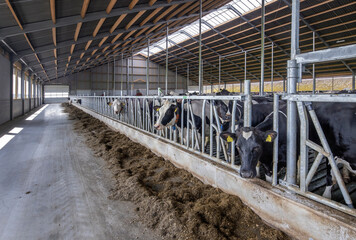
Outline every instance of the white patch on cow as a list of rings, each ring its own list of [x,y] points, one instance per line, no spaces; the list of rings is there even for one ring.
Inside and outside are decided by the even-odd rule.
[[[252,104],[257,104],[259,103],[255,100],[252,100]]]
[[[322,196],[326,198],[331,199],[331,192],[332,186],[326,186],[325,190]]]
[[[164,126],[161,123],[164,116],[166,112],[170,107],[173,104],[167,100],[163,102],[163,104],[159,109],[159,117],[154,125],[157,130],[161,130],[166,127],[173,126],[175,123],[176,118],[176,114],[174,112],[174,116],[172,120]]]
[[[242,134],[243,138],[247,140],[252,136],[252,131],[247,132],[243,131]]]
[[[270,183],[272,183],[272,177],[267,175],[265,175],[266,181]]]

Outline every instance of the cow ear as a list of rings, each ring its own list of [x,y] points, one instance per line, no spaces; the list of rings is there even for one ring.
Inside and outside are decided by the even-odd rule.
[[[155,111],[159,111],[160,107],[158,106],[154,106],[154,109]]]
[[[265,142],[273,142],[277,136],[277,132],[270,130],[269,130],[265,132],[264,135]]]
[[[228,132],[222,132],[220,135],[220,137],[224,140],[228,142],[232,142],[236,140],[236,135],[234,133]]]

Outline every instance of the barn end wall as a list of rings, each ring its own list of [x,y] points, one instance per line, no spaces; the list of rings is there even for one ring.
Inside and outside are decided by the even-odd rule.
[[[298,239],[311,239],[315,240],[330,239],[338,240],[351,239],[356,239],[356,222],[354,217],[338,211],[298,195],[293,194],[279,187],[273,187],[268,183],[258,179],[251,180],[243,179],[235,172],[218,163],[212,161],[200,155],[188,151],[180,146],[171,143],[165,139],[145,132],[92,111],[76,104],[75,106],[103,122],[113,129],[125,135],[134,141],[148,148],[155,153],[170,161],[176,166],[184,169],[188,171],[205,183],[217,187],[226,192],[238,196],[248,206],[252,209],[268,224],[285,232],[291,236]]]

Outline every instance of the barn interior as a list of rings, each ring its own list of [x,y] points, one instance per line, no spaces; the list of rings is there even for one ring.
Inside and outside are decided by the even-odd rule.
[[[338,145],[323,124],[322,117],[315,106],[320,103],[345,104],[334,111],[354,111],[356,99],[355,89],[356,63],[356,2],[352,0],[129,0],[74,1],[63,0],[0,0],[0,192],[4,193],[0,207],[0,239],[62,238],[119,239],[209,239],[209,232],[217,239],[349,239],[356,238],[355,206],[356,202],[356,157],[342,156],[333,146]],[[145,149],[173,164],[176,168],[185,170],[204,183],[238,198],[258,216],[258,224],[266,224],[274,229],[252,229],[259,234],[223,232],[221,224],[206,224],[210,219],[201,220],[206,228],[205,235],[200,225],[189,230],[167,227],[158,219],[154,225],[147,215],[137,215],[137,208],[150,212],[149,205],[142,196],[132,196],[129,187],[112,182],[113,168],[116,181],[124,179],[111,158],[114,147],[122,149],[112,138],[111,130],[120,134],[117,141],[124,145],[130,141],[129,148],[136,149],[136,145],[142,145],[143,158],[154,159]],[[237,148],[232,147],[237,141],[223,140],[223,123],[230,122],[228,129],[235,135],[239,119],[245,127],[253,127],[255,103],[267,98],[272,111],[267,115],[273,123],[273,130],[279,134],[286,123],[286,167],[280,171],[279,144],[273,146],[273,169],[270,176],[251,180],[240,176],[242,160]],[[163,106],[166,100],[176,106],[175,123],[161,131],[155,126],[162,112],[153,110],[154,105]],[[356,133],[356,116],[343,115],[337,120],[347,133]],[[164,178],[153,184],[151,178],[146,178],[150,194],[158,194],[163,184],[174,184]],[[345,152],[356,147],[356,138],[340,134]],[[221,100],[231,112],[228,120],[221,117]],[[318,142],[311,140],[309,128],[316,128]],[[130,150],[126,155],[116,152],[117,158],[136,157]],[[333,183],[330,197],[325,196],[332,176]],[[193,117],[202,114],[200,126]],[[197,111],[193,102],[199,102],[203,105]],[[284,121],[278,115],[285,106]],[[119,112],[114,106],[116,99],[121,107]],[[167,225],[176,226],[174,220],[167,220]],[[224,195],[215,195],[224,199],[232,200]],[[351,176],[345,181],[345,170]],[[174,209],[178,213],[191,210]],[[99,124],[92,119],[100,120],[104,125]]]

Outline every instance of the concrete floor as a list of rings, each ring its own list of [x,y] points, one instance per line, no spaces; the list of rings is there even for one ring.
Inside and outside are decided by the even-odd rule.
[[[109,200],[108,195],[112,183],[110,172],[106,169],[104,161],[95,157],[82,138],[72,131],[72,121],[67,120],[67,114],[63,113],[59,104],[51,104],[32,121],[25,120],[31,113],[24,117],[0,126],[0,137],[15,127],[24,128],[7,145],[0,150],[0,239],[120,239],[124,240],[133,239],[160,239],[154,233],[137,222],[134,203]]]

